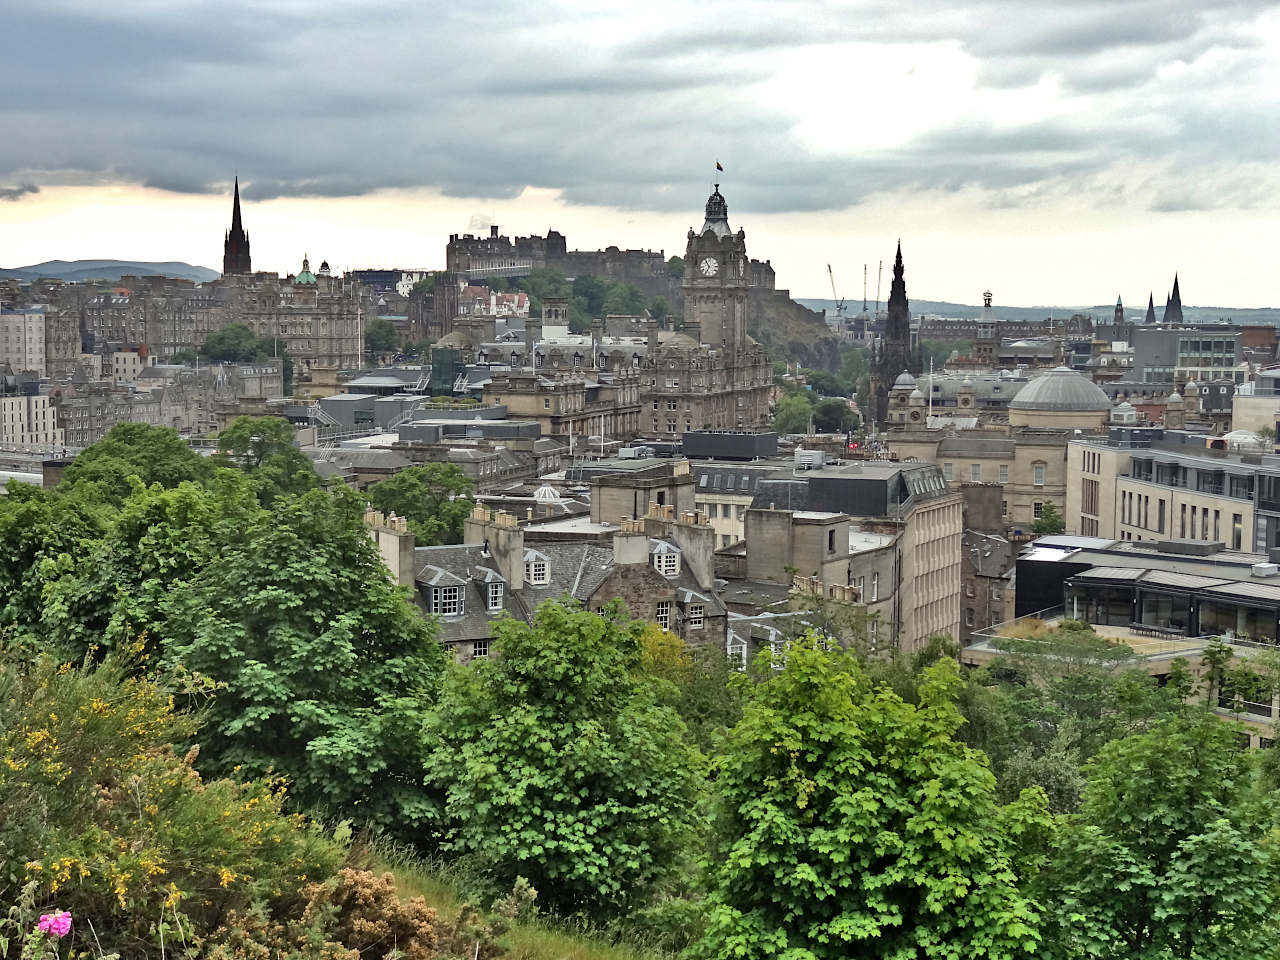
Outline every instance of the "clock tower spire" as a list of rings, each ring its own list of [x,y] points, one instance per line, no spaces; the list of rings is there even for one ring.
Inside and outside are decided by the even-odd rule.
[[[727,203],[716,183],[706,203],[704,224],[698,233],[691,229],[688,233],[683,283],[684,303],[683,321],[684,333],[706,346],[733,354],[746,346],[747,257],[745,247],[745,232],[741,229],[734,233],[728,221]]]

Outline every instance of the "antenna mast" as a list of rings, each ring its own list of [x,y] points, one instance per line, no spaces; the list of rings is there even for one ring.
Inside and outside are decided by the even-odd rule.
[[[878,267],[877,293],[876,302],[876,317],[878,319],[880,312],[881,283],[882,279],[883,261],[881,260]]]
[[[867,310],[867,264],[864,262],[864,292],[862,308],[862,312],[865,314]]]

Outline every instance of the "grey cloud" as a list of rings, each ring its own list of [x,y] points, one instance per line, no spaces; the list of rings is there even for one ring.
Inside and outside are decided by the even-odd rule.
[[[0,187],[0,200],[15,202],[20,200],[27,196],[38,193],[40,189],[37,185],[30,183],[23,183],[13,187]]]
[[[1247,26],[1264,4],[1171,0],[1047,0],[895,3],[737,2],[654,10],[625,27],[597,8],[532,7],[512,0],[488,6],[482,22],[459,5],[362,4],[357,17],[339,3],[230,5],[200,0],[182,7],[121,3],[107,17],[95,4],[64,2],[12,13],[0,42],[0,84],[12,94],[0,107],[0,124],[15,134],[0,140],[0,177],[37,176],[44,183],[125,179],[180,193],[223,192],[237,169],[247,198],[357,196],[382,188],[428,186],[458,197],[511,198],[530,186],[562,190],[566,202],[662,211],[694,207],[713,159],[727,162],[735,210],[771,212],[841,209],[884,190],[990,190],[993,204],[1016,205],[1080,190],[1101,197],[1146,197],[1153,206],[1213,201],[1206,193],[1176,189],[1178,176],[1214,184],[1225,203],[1271,204],[1246,182],[1273,171],[1275,94],[1258,89],[1262,54]],[[886,144],[869,128],[864,151],[848,156],[817,155],[798,141],[787,110],[762,108],[746,90],[769,75],[779,52],[831,57],[834,43],[952,43],[977,59],[983,88],[1018,90],[1051,75],[1090,103],[1080,114],[996,125],[960,116],[906,143]],[[1161,76],[1162,65],[1194,62],[1211,49],[1229,54],[1214,78]],[[1122,161],[1155,161],[1167,178],[1118,185],[1108,174]],[[894,97],[887,88],[846,92],[851,101],[863,97]],[[31,57],[60,65],[57,71],[27,71]]]

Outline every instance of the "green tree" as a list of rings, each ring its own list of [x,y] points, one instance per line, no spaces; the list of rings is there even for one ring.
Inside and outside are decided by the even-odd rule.
[[[1043,872],[1041,894],[1049,924],[1045,955],[1064,958],[1139,958],[1196,957],[1208,960],[1271,956],[1279,932],[1273,908],[1280,885],[1280,866],[1272,816],[1257,793],[1253,757],[1238,750],[1236,729],[1203,711],[1188,711],[1165,721],[1151,731],[1109,743],[1089,769],[1081,811],[1061,829],[1050,866]]]
[[[1033,521],[1032,532],[1037,536],[1042,536],[1062,534],[1065,529],[1065,522],[1061,513],[1052,501],[1045,501],[1042,506],[1041,515]]]
[[[636,315],[642,313],[648,304],[648,300],[640,289],[632,283],[622,281],[618,281],[608,285],[602,309],[603,314]]]
[[[789,647],[783,668],[753,690],[742,720],[731,734],[716,770],[718,801],[711,861],[715,865],[707,933],[698,956],[822,960],[852,957],[1032,957],[1040,946],[1038,910],[1018,889],[1035,860],[1023,852],[1019,838],[1037,836],[1049,827],[1042,794],[1030,792],[1017,804],[1002,809],[995,803],[995,782],[981,755],[953,738],[962,721],[954,701],[961,683],[955,663],[945,660],[925,671],[917,706],[869,683],[852,653],[801,640]]]
[[[806,369],[802,371],[809,385],[815,393],[825,397],[848,397],[851,391],[840,381],[836,375],[826,371],[812,370]]]
[[[539,607],[532,625],[506,618],[496,623],[494,644],[500,656],[449,672],[426,738],[439,745],[426,757],[427,783],[444,794],[444,849],[477,862],[500,888],[508,889],[518,875],[529,879],[543,902],[559,913],[620,911],[643,903],[654,885],[669,873],[689,841],[702,765],[698,751],[685,744],[683,724],[673,710],[657,702],[654,685],[636,674],[643,624],[619,620],[617,606],[604,617],[548,600]]]
[[[367,324],[365,334],[365,342],[367,350],[373,354],[382,354],[394,352],[399,346],[399,335],[394,324],[390,319],[383,317],[377,317]]]
[[[792,394],[781,398],[776,406],[772,428],[780,434],[803,434],[808,432],[810,419],[814,409],[809,398],[803,394]]]
[[[685,271],[685,263],[684,259],[678,256],[673,256],[667,259],[667,272],[669,276],[679,279],[683,278]]]
[[[116,425],[100,440],[81,453],[64,473],[62,484],[68,486],[96,485],[97,498],[119,504],[130,495],[133,489],[127,478],[136,477],[146,484],[158,483],[170,489],[185,481],[204,482],[212,476],[213,466],[208,459],[196,454],[173,429],[138,423],[122,423]]]
[[[405,516],[419,546],[461,542],[464,522],[474,505],[475,484],[454,464],[429,463],[421,466],[409,467],[373,485],[368,492],[369,501],[381,511]]]
[[[854,425],[856,418],[846,400],[832,397],[828,397],[818,401],[813,409],[813,418],[816,431],[822,433],[843,432]]]
[[[438,812],[432,796],[422,785],[422,758],[428,751],[420,734],[445,657],[430,624],[393,582],[363,523],[364,501],[352,490],[341,488],[278,498],[270,511],[262,510],[181,589],[171,591],[164,605],[162,667],[202,675],[220,686],[207,709],[209,723],[201,765],[209,773],[257,776],[272,772],[288,777],[299,804],[383,828],[403,838],[417,838]]]
[[[430,274],[415,282],[410,289],[410,298],[420,298],[433,293],[435,284],[435,274]]]
[[[244,323],[232,323],[210,334],[200,352],[213,362],[244,362],[265,360],[273,351]]]
[[[317,487],[319,481],[313,463],[298,447],[293,426],[281,417],[246,417],[238,418],[219,435],[216,461],[223,465],[236,467],[250,474],[258,488],[263,503],[269,503],[281,494],[298,493]]]
[[[653,299],[648,308],[650,315],[660,321],[665,320],[671,312],[671,305],[665,296],[658,296]]]
[[[595,317],[604,317],[604,302],[607,290],[606,285],[597,276],[590,274],[584,274],[575,278],[572,283],[572,292],[574,297],[582,300],[581,309],[588,318]]]

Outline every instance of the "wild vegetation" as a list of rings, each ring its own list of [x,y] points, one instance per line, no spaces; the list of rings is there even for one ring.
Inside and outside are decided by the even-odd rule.
[[[0,955],[218,958],[317,957],[739,957],[1230,958],[1275,956],[1279,855],[1274,752],[1241,753],[1229,714],[1276,689],[1280,671],[1266,655],[1242,665],[1215,649],[1204,655],[1214,688],[1197,691],[1184,664],[1160,687],[1084,625],[1070,622],[1015,640],[990,669],[962,674],[944,637],[913,657],[890,657],[823,628],[739,671],[717,650],[687,650],[677,638],[614,607],[590,613],[569,602],[545,604],[531,623],[499,623],[491,655],[464,666],[446,660],[431,622],[390,579],[362,523],[367,497],[320,481],[265,422],[229,428],[214,458],[199,457],[163,428],[123,426],[85,453],[52,491],[12,484],[0,505],[0,905]],[[429,470],[371,498],[444,540],[457,535],[447,512],[471,491]]]

